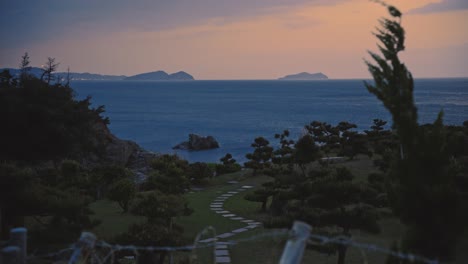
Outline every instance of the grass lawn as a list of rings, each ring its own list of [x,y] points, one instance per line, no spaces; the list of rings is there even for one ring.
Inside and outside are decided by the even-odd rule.
[[[250,171],[241,171],[236,173],[219,176],[204,184],[196,191],[185,194],[190,206],[195,211],[192,215],[177,218],[176,222],[184,227],[184,237],[189,241],[193,241],[197,234],[210,225],[215,228],[217,234],[224,233],[245,226],[245,224],[238,221],[234,221],[223,217],[210,210],[209,204],[219,195],[228,191],[236,189],[244,185],[251,185],[257,187],[272,179],[266,176],[250,177]],[[260,264],[267,263],[278,263],[287,238],[284,234],[273,237],[258,237],[252,241],[247,241],[253,237],[272,232],[272,229],[257,228],[234,236],[228,240],[246,240],[230,247],[230,253],[233,263],[256,263]],[[144,221],[144,217],[138,217],[127,214],[123,214],[121,209],[116,203],[106,200],[101,200],[92,204],[91,208],[95,213],[94,218],[103,221],[94,231],[101,239],[109,239],[118,234],[126,231],[130,224]],[[396,218],[389,218],[381,220],[382,234],[372,235],[357,231],[353,232],[353,238],[357,241],[377,245],[382,247],[389,248],[393,241],[399,240],[403,231],[403,227]],[[224,202],[224,209],[249,219],[260,220],[268,216],[260,211],[260,203],[244,200],[245,193],[253,192],[255,188],[232,196]],[[381,253],[363,251],[357,248],[348,248],[346,263],[384,263],[387,256]],[[331,166],[345,166],[349,168],[361,179],[368,176],[364,167],[368,167],[371,161],[366,157],[360,157],[356,160],[335,164]],[[305,254],[303,263],[336,263],[336,257],[317,253],[308,249]],[[193,253],[198,257],[197,263],[211,263],[212,249],[200,249]],[[189,253],[177,253],[174,259],[188,258]],[[227,184],[227,181],[237,180],[239,183]],[[214,236],[208,233],[200,239]]]
[[[101,221],[101,224],[96,227],[93,231],[98,237],[100,239],[108,240],[126,231],[131,224],[141,222],[146,219],[143,217],[135,216],[128,213],[122,213],[122,209],[118,205],[117,203],[109,200],[100,200],[95,202],[90,205],[90,209],[94,211],[93,219],[97,219]]]
[[[219,176],[216,179],[217,184],[212,184],[201,191],[190,193],[186,195],[189,205],[195,211],[192,215],[178,218],[177,223],[183,225],[185,230],[184,236],[188,238],[195,238],[198,233],[208,226],[211,226],[215,228],[217,234],[224,233],[245,226],[243,223],[228,219],[210,210],[209,204],[218,196],[228,191],[237,189],[244,185],[249,185],[258,186],[268,179],[265,177],[258,177],[252,178],[247,177],[241,172],[237,173]],[[228,202],[232,200],[243,201],[244,192],[236,195],[226,200],[225,205],[225,209]],[[232,180],[240,180],[239,183],[233,184],[226,184],[226,182]],[[242,199],[233,199],[241,196]],[[240,212],[239,215],[243,216]]]
[[[246,175],[250,175],[250,171],[243,171],[235,173],[218,176],[208,183],[202,186],[203,190],[185,194],[190,206],[194,211],[193,215],[180,217],[175,221],[184,227],[184,236],[190,241],[194,239],[198,233],[208,226],[213,226],[218,234],[230,231],[245,226],[239,222],[228,219],[211,211],[209,205],[214,198],[227,191],[239,188],[243,185],[258,185],[266,180],[262,177],[250,178]],[[126,231],[131,224],[140,222],[145,220],[145,218],[132,215],[129,213],[122,213],[122,209],[116,203],[109,200],[100,200],[91,204],[90,207],[94,212],[92,218],[100,220],[102,223],[93,230],[99,238],[108,239]],[[236,184],[226,184],[232,180],[239,180],[240,182]]]
[[[252,264],[257,263],[261,264],[266,263],[278,263],[287,239],[283,236],[272,238],[263,238],[253,241],[241,243],[230,247],[231,257],[234,263],[241,263]],[[404,231],[403,225],[395,218],[384,218],[380,221],[381,233],[375,235],[362,232],[357,230],[353,232],[353,239],[358,242],[362,243],[371,244],[384,248],[390,248],[393,242],[401,239]],[[260,221],[266,217],[266,213],[261,213],[261,203],[248,201],[243,198],[246,194],[255,190],[255,188],[232,197],[225,202],[224,207],[225,209],[241,216]],[[363,250],[354,247],[350,247],[347,252],[346,263],[385,263],[387,257],[386,254]],[[365,156],[360,156],[355,160],[329,165],[331,166],[344,166],[349,168],[356,176],[356,180],[362,181],[367,177],[368,169],[372,161]],[[303,261],[303,263],[337,263],[337,256],[321,254],[311,250],[306,250]],[[262,229],[247,232],[232,238],[237,239],[249,236],[254,236],[263,233],[268,233],[272,229]],[[256,186],[260,186],[260,184],[269,180],[269,177],[258,177]]]

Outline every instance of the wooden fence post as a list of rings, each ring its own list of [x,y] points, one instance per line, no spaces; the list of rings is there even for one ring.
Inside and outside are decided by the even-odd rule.
[[[97,238],[96,237],[93,233],[87,232],[82,232],[82,233],[79,240],[75,246],[72,254],[68,263],[71,264],[79,263],[80,257],[84,252],[89,253],[94,247]],[[84,256],[85,260],[88,256]]]
[[[14,228],[10,230],[10,233],[9,246],[17,247],[19,250],[18,263],[21,264],[25,264],[27,259],[27,229],[22,227],[18,228]]]
[[[7,246],[1,250],[0,259],[0,264],[19,264],[20,254],[20,248],[19,248],[15,246]]]
[[[293,235],[287,242],[280,260],[279,264],[297,264],[301,263],[301,262],[306,245],[309,238],[310,232],[312,228],[307,224],[303,222],[299,221],[295,221],[292,228]]]

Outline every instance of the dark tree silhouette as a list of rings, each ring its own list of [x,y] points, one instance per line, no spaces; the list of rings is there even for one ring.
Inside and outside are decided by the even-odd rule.
[[[25,53],[21,58],[21,62],[19,66],[20,66],[20,80],[23,80],[27,78],[28,77],[28,73],[31,67],[29,66],[30,64],[30,58],[27,52],[25,52]]]
[[[244,163],[245,167],[253,169],[253,175],[255,176],[260,171],[267,169],[271,167],[271,160],[273,156],[273,148],[269,145],[269,141],[262,137],[257,137],[254,141],[251,146],[254,148],[254,152],[246,155],[246,157],[249,161]]]
[[[55,76],[53,74],[57,69],[59,65],[60,64],[55,62],[55,58],[48,57],[47,61],[43,68],[43,72],[41,76],[41,80],[45,81],[48,85],[49,84],[55,79]]]
[[[442,111],[430,129],[419,126],[417,120],[417,110],[414,103],[413,94],[414,85],[412,76],[405,65],[399,60],[398,54],[404,50],[405,32],[401,25],[401,12],[392,6],[386,6],[392,19],[385,18],[380,20],[380,27],[375,35],[380,42],[379,49],[383,56],[368,52],[376,64],[365,61],[374,79],[374,84],[365,83],[368,91],[376,96],[384,105],[391,114],[393,122],[392,126],[399,142],[399,151],[395,155],[388,174],[390,184],[388,192],[393,210],[409,228],[403,240],[403,248],[426,257],[448,260],[453,254],[457,237],[461,232],[461,213],[459,193],[455,184],[455,178],[456,172],[453,168],[446,141],[446,130],[442,124]]]
[[[135,197],[136,193],[136,188],[135,183],[133,179],[126,178],[122,178],[111,185],[108,192],[108,198],[113,201],[117,202],[122,209],[125,214],[128,211],[131,200]]]

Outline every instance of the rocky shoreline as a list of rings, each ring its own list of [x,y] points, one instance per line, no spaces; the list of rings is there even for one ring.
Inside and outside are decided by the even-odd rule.
[[[114,165],[126,167],[135,173],[137,183],[143,182],[146,178],[151,169],[150,165],[151,160],[159,156],[159,154],[146,150],[135,142],[134,141],[121,139],[111,133],[107,125],[103,123],[95,124],[95,128],[101,134],[103,149],[102,153],[99,155],[88,155],[82,158],[80,163],[86,167],[93,167],[99,165]]]

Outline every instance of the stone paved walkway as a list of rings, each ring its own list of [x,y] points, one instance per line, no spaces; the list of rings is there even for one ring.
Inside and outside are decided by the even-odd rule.
[[[213,200],[210,205],[210,209],[216,213],[228,218],[233,221],[239,221],[239,222],[247,225],[243,227],[233,230],[229,232],[217,235],[216,239],[212,238],[205,239],[198,242],[207,243],[211,242],[216,241],[215,248],[215,253],[216,263],[231,263],[228,245],[224,244],[227,243],[219,240],[228,238],[240,233],[245,232],[258,227],[262,225],[262,223],[253,220],[247,219],[232,213],[224,209],[224,202],[231,197],[253,187],[254,186],[244,185],[237,189],[230,191],[224,193],[220,195]]]

